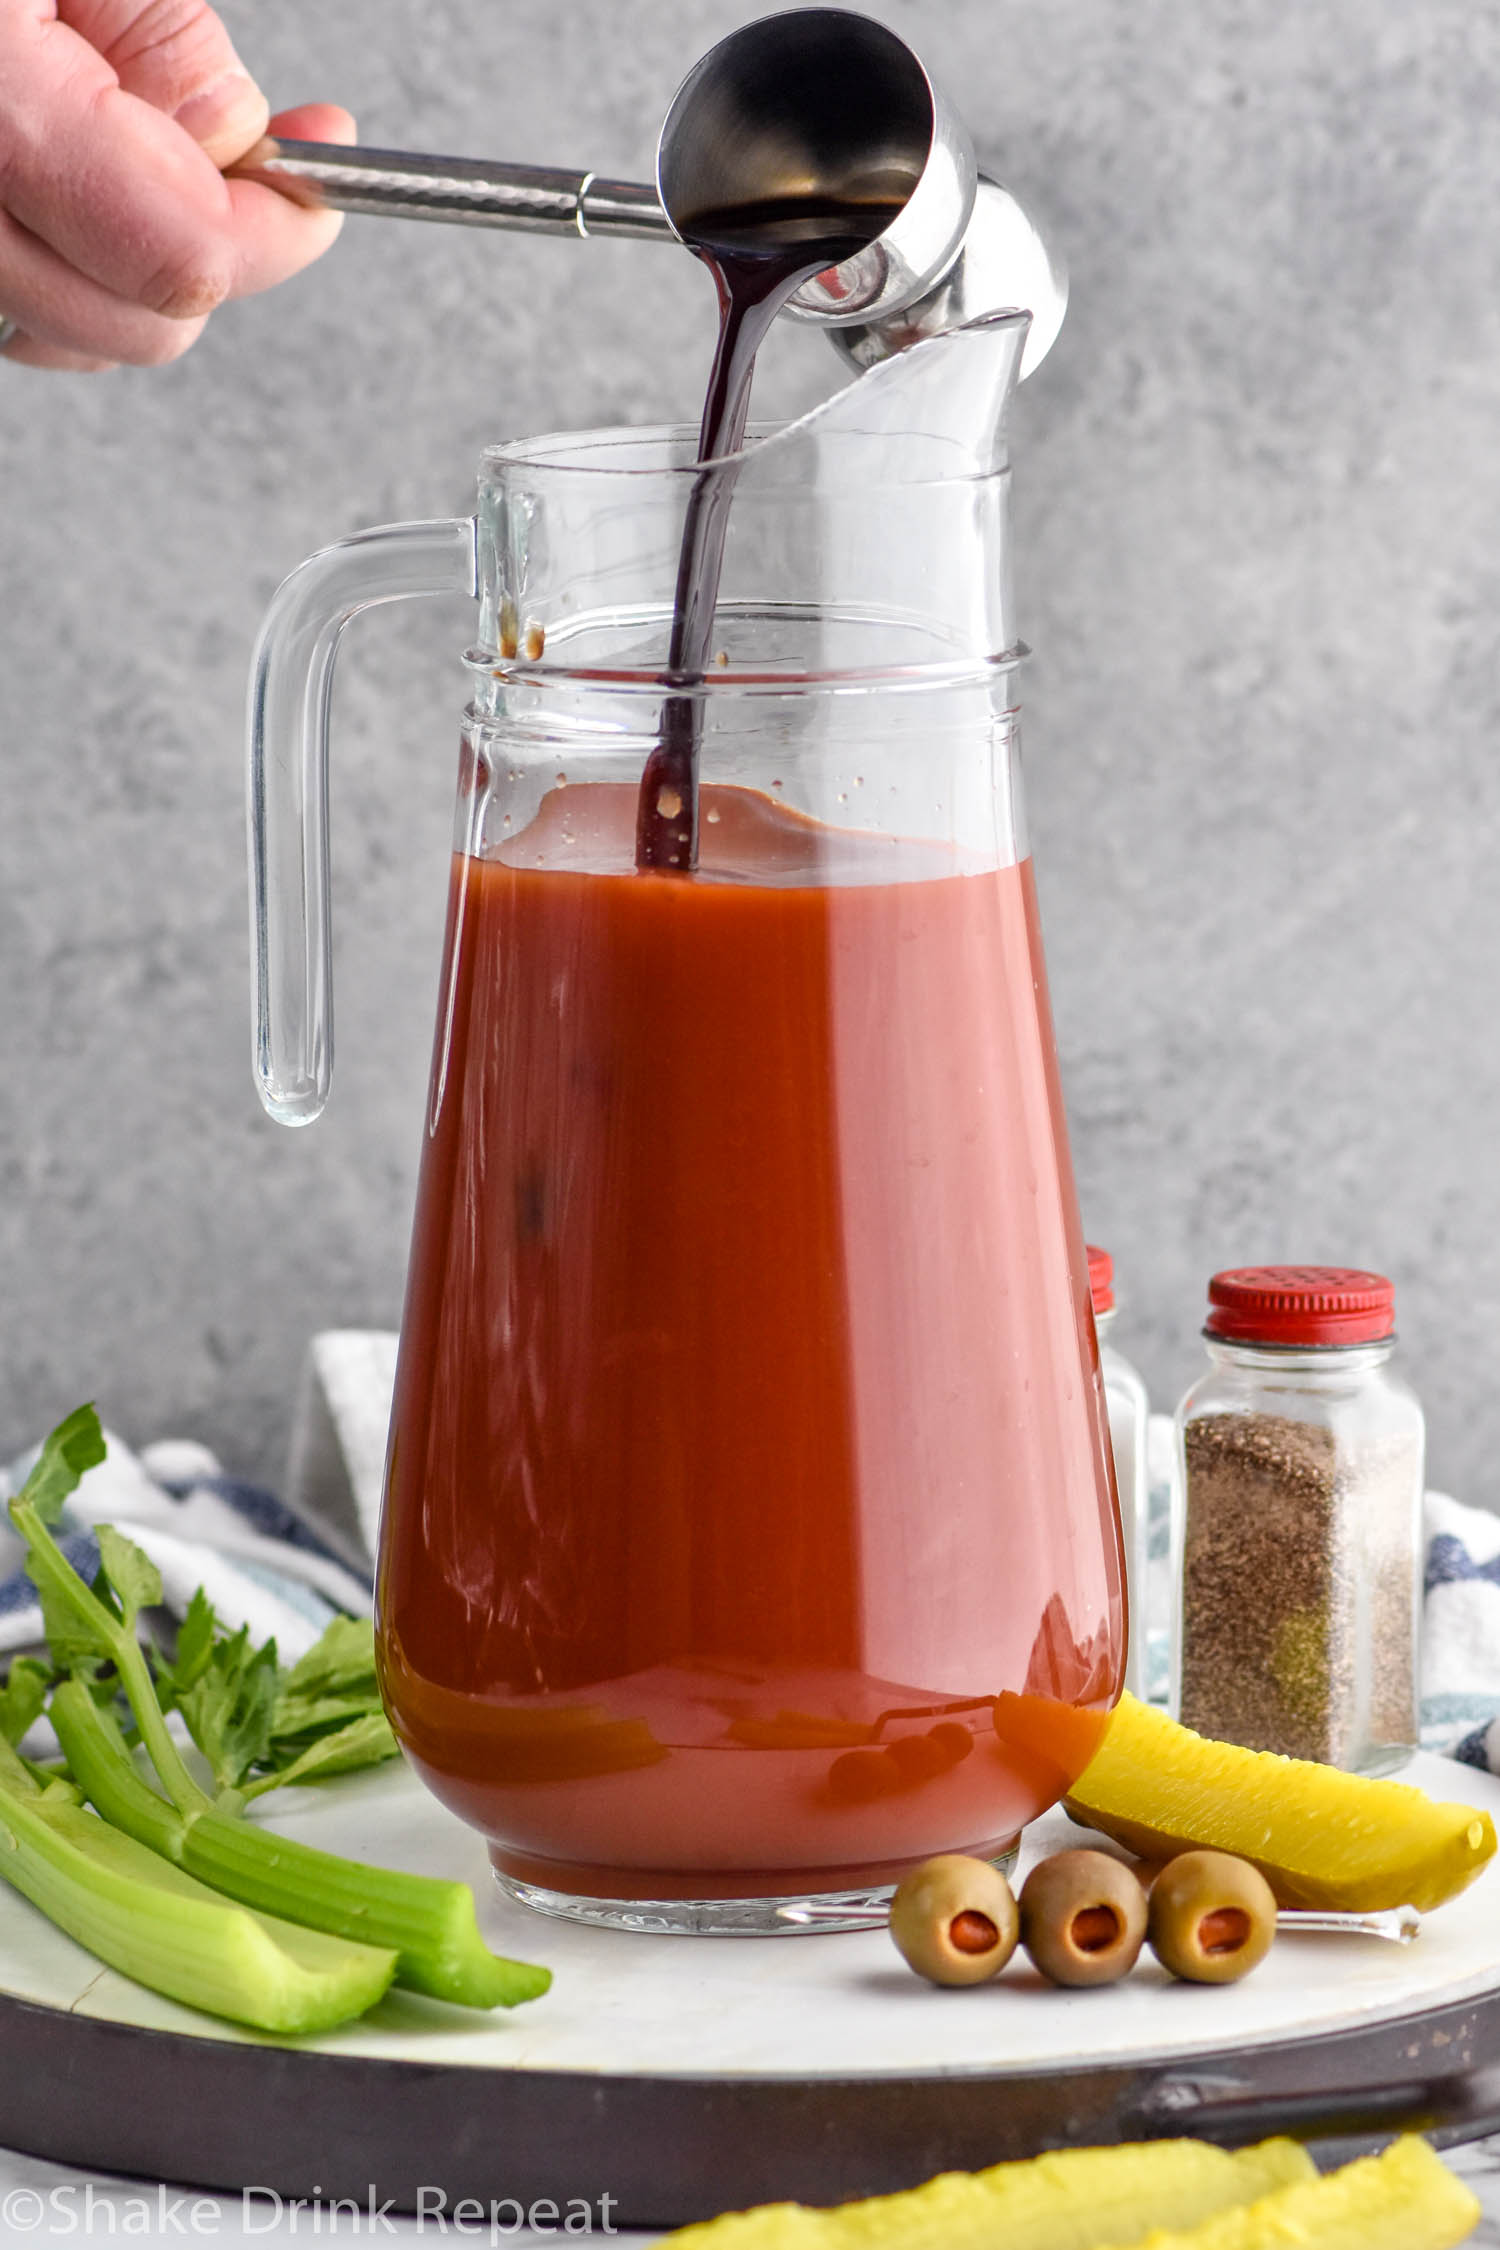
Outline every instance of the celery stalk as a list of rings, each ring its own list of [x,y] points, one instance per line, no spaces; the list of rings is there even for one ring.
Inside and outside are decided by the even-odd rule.
[[[151,1850],[180,1865],[184,1817],[144,1780],[112,1713],[97,1706],[84,1683],[71,1679],[54,1689],[48,1711],[73,1781],[106,1821]]]
[[[86,1687],[75,1679],[55,1689],[50,1713],[73,1776],[104,1819],[218,1891],[264,1913],[397,1952],[396,1983],[450,2001],[477,2007],[512,2006],[541,1995],[550,1985],[550,1971],[490,1954],[478,1930],[473,1895],[468,1885],[363,1865],[282,1837],[216,1808],[187,1776],[195,1801],[177,1808],[166,1803],[140,1774],[111,1715],[96,1705]]]
[[[114,1664],[144,1744],[169,1798],[180,1813],[209,1806],[212,1801],[190,1774],[167,1726],[131,1616],[117,1618],[82,1580],[55,1543],[39,1512],[24,1496],[10,1503],[9,1516],[27,1546],[27,1570],[41,1597],[56,1661],[66,1667],[86,1654]],[[68,1638],[65,1648],[55,1646],[60,1634],[53,1619],[61,1619]]]
[[[467,1884],[367,1866],[267,1832],[244,1819],[211,1810],[187,1822],[182,1865],[225,1894],[341,1935],[398,1949],[397,1984],[473,2008],[511,2007],[541,1996],[551,1985],[549,1969],[495,1955],[485,1946],[478,1927],[473,1891]]]
[[[550,1971],[492,1955],[483,1943],[469,1886],[366,1866],[284,1839],[218,1807],[194,1779],[170,1733],[135,1628],[137,1590],[116,1583],[119,1616],[84,1583],[57,1546],[44,1520],[44,1507],[61,1502],[89,1461],[101,1458],[103,1441],[91,1409],[83,1409],[50,1438],[32,1480],[8,1511],[28,1550],[27,1569],[40,1594],[53,1656],[65,1670],[104,1661],[113,1665],[169,1804],[165,1806],[136,1770],[114,1724],[95,1706],[86,1685],[75,1679],[54,1691],[52,1713],[71,1768],[103,1817],[187,1872],[261,1913],[398,1953],[396,1982],[441,1998],[484,2009],[538,1998],[551,1985]]]
[[[0,1744],[0,1875],[96,1957],[143,1985],[196,2007],[273,2033],[302,2034],[326,2030],[363,2013],[386,1991],[395,1970],[395,1952],[331,1937],[238,1907],[81,1806],[65,1788],[40,1791],[8,1744]]]

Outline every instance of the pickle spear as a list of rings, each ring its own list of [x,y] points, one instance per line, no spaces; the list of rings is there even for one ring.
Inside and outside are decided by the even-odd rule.
[[[823,2210],[792,2204],[769,2205],[689,2227],[666,2238],[673,2250],[1102,2250],[1139,2241],[1154,2226],[1189,2228],[1206,2218],[1315,2177],[1313,2162],[1300,2146],[1281,2138],[1235,2153],[1192,2140],[1062,2151],[969,2174],[945,2173],[914,2190]]]
[[[1294,2250],[1454,2250],[1472,2231],[1481,2211],[1475,2198],[1422,2139],[1407,2135],[1375,2158],[1362,2159],[1320,2178],[1305,2150],[1283,2139],[1233,2153],[1192,2140],[1064,2151],[969,2174],[946,2174],[913,2191],[822,2210],[792,2204],[767,2206],[689,2227],[665,2238],[660,2250]]]
[[[1425,1913],[1458,1894],[1478,1875],[1497,1849],[1491,1816],[1465,1804],[1437,1804],[1408,1784],[1350,1774],[1329,1766],[1210,1741],[1126,1693],[1111,1715],[1103,1741],[1063,1802],[1075,1820],[1109,1835],[1146,1860],[1163,1860],[1199,1847],[1229,1852],[1259,1867],[1282,1907],[1367,1911],[1410,1904]]]
[[[1248,2206],[1227,2210],[1188,2230],[1153,2230],[1138,2246],[1112,2242],[1109,2250],[1287,2250],[1290,2245],[1316,2246],[1316,2250],[1453,2250],[1469,2237],[1482,2214],[1477,2199],[1422,2138],[1408,2134],[1375,2157],[1360,2159],[1320,2178],[1294,2183]]]

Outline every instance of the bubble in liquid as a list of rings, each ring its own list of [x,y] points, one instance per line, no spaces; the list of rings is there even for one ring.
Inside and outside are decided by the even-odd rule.
[[[864,787],[864,778],[861,774],[854,777],[854,786],[856,789]]]
[[[781,791],[783,784],[780,778],[774,778],[770,784],[770,788],[774,791]]]
[[[559,788],[563,788],[567,786],[567,777],[564,771],[560,771],[556,774],[555,781],[555,786]]]
[[[507,813],[503,818],[503,830],[508,832],[512,827],[512,816]]]
[[[848,793],[844,791],[837,792],[837,802],[842,805],[848,803]]]
[[[705,817],[709,824],[715,824],[719,823],[721,816],[717,808],[710,808],[707,812]]]

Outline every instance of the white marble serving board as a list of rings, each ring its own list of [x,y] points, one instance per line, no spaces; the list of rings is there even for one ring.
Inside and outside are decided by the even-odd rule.
[[[482,2015],[394,1992],[362,2021],[305,2044],[334,2053],[474,2066],[621,2074],[835,2076],[1013,2070],[1028,2074],[1090,2061],[1152,2060],[1306,2036],[1422,2011],[1500,1986],[1500,1927],[1493,1866],[1461,1897],[1427,1918],[1418,1940],[1405,1948],[1377,1939],[1287,1937],[1243,1984],[1216,1988],[1179,1986],[1147,1954],[1118,1986],[1066,1993],[1044,1984],[1020,1954],[994,1983],[961,1992],[939,1992],[908,1973],[883,1932],[726,1939],[652,1936],[594,1929],[534,1915],[503,1897],[492,1883],[482,1843],[435,1803],[405,1768],[394,1764],[326,1789],[291,1792],[265,1823],[340,1853],[473,1882],[488,1940],[499,1951],[549,1964],[556,1980],[549,1995],[516,2011]],[[260,2036],[170,2002],[103,1968],[15,1893],[0,1885],[0,1991],[85,2016],[218,2039],[257,2041]],[[1418,1756],[1404,1775],[1434,1797],[1481,1806],[1500,1818],[1500,1781],[1444,1759]],[[1083,1837],[1059,1812],[1028,1830],[1021,1864]]]

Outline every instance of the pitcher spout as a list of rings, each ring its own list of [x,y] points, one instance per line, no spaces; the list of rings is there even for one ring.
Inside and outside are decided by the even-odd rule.
[[[760,548],[755,576],[819,606],[831,635],[838,620],[842,664],[861,666],[991,663],[1016,649],[1009,513],[1008,417],[1027,342],[1030,316],[1023,310],[993,312],[879,363],[800,420],[755,439],[734,464],[729,559],[731,592]]]
[[[989,312],[939,335],[926,337],[864,369],[851,384],[802,418],[756,441],[741,472],[742,482],[791,481],[805,470],[807,449],[814,450],[819,484],[856,479],[878,487],[990,476],[1007,467],[1007,425],[1010,406],[1023,367],[1033,318],[1027,310],[1008,308]]]

